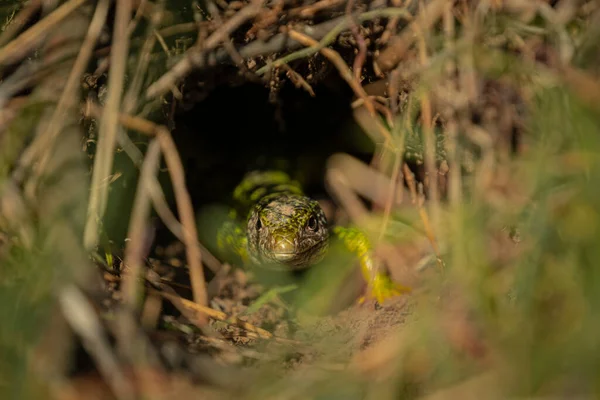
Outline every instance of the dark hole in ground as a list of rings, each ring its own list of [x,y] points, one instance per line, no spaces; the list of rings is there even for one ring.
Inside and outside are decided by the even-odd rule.
[[[351,105],[353,93],[334,70],[313,87],[316,97],[311,97],[306,91],[297,88],[287,81],[283,83],[273,102],[269,89],[259,82],[241,82],[237,72],[224,67],[223,72],[212,81],[206,78],[204,83],[190,78],[184,86],[184,95],[190,97],[189,92],[196,88],[213,87],[208,92],[194,95],[203,100],[177,107],[173,120],[175,128],[173,134],[184,165],[187,183],[194,207],[198,211],[210,204],[226,204],[230,201],[233,190],[247,172],[259,169],[274,169],[283,170],[301,182],[307,194],[317,198],[329,197],[323,184],[327,159],[336,152],[348,153],[368,162],[375,147],[353,119]],[[165,227],[159,227],[156,244],[163,245],[174,239]],[[170,198],[174,209],[174,199]]]
[[[335,152],[345,152],[353,154],[367,161],[374,147],[354,123],[351,110],[352,92],[336,73],[332,73],[319,84],[314,87],[315,97],[289,83],[285,83],[276,97],[275,103],[269,101],[269,89],[258,83],[245,83],[234,87],[226,83],[215,88],[204,100],[197,103],[190,109],[176,114],[174,136],[185,165],[190,193],[196,206],[213,202],[222,202],[228,198],[236,184],[241,180],[246,172],[256,169],[281,169],[300,180],[310,195],[323,195],[323,177],[327,158]]]
[[[231,198],[233,190],[247,172],[259,169],[274,169],[283,170],[301,182],[307,194],[317,198],[328,198],[324,185],[324,178],[327,159],[334,153],[343,152],[351,154],[366,162],[370,161],[375,146],[354,121],[351,106],[354,94],[334,70],[314,87],[315,97],[289,83],[283,84],[272,103],[269,89],[260,83],[248,82],[232,84],[232,80],[240,80],[235,76],[230,80],[219,77],[220,84],[206,83],[214,87],[209,93],[197,95],[201,100],[177,109],[173,120],[175,128],[173,134],[184,165],[188,189],[199,219],[205,207],[216,204],[227,205]],[[199,232],[201,242],[217,255],[216,242],[217,230],[200,223]],[[155,242],[157,246],[167,246],[175,239],[165,227],[159,227]],[[187,270],[177,269],[183,275],[175,281],[188,284]],[[196,82],[188,81],[183,88],[203,88]],[[174,199],[171,208],[176,211]],[[209,280],[212,275],[207,271]]]

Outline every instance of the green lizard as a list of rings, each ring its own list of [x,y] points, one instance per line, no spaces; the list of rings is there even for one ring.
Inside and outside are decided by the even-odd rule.
[[[400,294],[409,290],[401,285],[393,283],[387,275],[378,270],[373,258],[371,246],[366,235],[358,228],[329,227],[325,214],[318,202],[304,195],[299,183],[291,179],[287,174],[277,171],[250,172],[234,190],[233,199],[236,206],[230,213],[230,218],[218,232],[217,243],[221,251],[229,251],[239,256],[245,265],[282,269],[302,269],[320,262],[327,253],[331,233],[340,239],[347,250],[357,256],[364,277],[368,285],[367,297],[375,298],[380,304],[387,298]]]

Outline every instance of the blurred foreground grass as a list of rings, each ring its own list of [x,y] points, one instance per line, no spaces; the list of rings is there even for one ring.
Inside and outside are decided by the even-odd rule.
[[[446,25],[444,33],[431,28],[415,47],[424,46],[430,60],[406,57],[416,85],[395,117],[397,130],[390,129],[393,145],[401,147],[406,135],[421,129],[431,101],[440,113],[450,168],[447,200],[425,203],[444,262],[443,270],[432,267],[416,273],[415,289],[407,301],[412,305],[409,317],[384,340],[350,353],[343,348],[351,327],[342,327],[332,336],[313,344],[319,358],[290,371],[282,369],[293,349],[231,377],[232,393],[221,391],[219,397],[298,399],[445,398],[600,398],[600,131],[597,62],[591,55],[600,39],[592,25],[595,15],[559,22],[548,17],[548,4],[535,10],[536,18],[527,19],[510,10],[493,11],[488,1],[469,6],[456,11],[456,33]],[[72,253],[83,252],[83,244],[61,246],[61,224],[72,223],[58,212],[45,217],[45,203],[35,204],[36,196],[28,198],[27,212],[14,223],[14,208],[9,208],[8,188],[15,182],[11,174],[33,124],[29,108],[19,110],[22,114],[0,136],[0,206],[0,398],[57,398],[56,387],[68,386],[68,377],[59,368],[56,374],[39,373],[54,362],[47,354],[65,357],[72,338],[63,326],[62,347],[41,356],[42,345],[59,319],[56,300],[80,269],[93,268]],[[391,211],[386,241],[405,246],[422,239],[420,222],[413,206]],[[489,95],[501,105],[483,110],[501,110],[510,103],[514,114],[490,117],[497,125],[479,126],[473,121],[485,119],[477,103],[488,94],[484,82],[498,82],[520,93],[517,106],[501,94]],[[502,121],[517,114],[521,117],[518,152],[506,151],[499,133]],[[69,181],[78,188],[65,200],[44,186],[39,190],[66,204],[86,201],[75,194],[91,187],[84,179]],[[325,289],[327,298],[336,298],[338,289],[332,277],[320,277],[316,285]],[[565,58],[558,66],[541,62],[527,51]],[[591,85],[574,84],[572,71],[582,72]],[[109,202],[107,216],[118,219],[120,207]],[[471,167],[451,168],[473,152]],[[53,149],[68,155],[80,151],[78,145]],[[87,169],[79,159],[74,167],[81,173]],[[379,222],[389,217],[375,212],[371,215]],[[137,50],[128,56],[140,62],[142,55]],[[110,199],[125,193],[115,190]],[[405,227],[408,220],[419,229]],[[124,212],[123,221],[128,221],[130,212]],[[139,112],[144,103],[130,109]],[[111,163],[112,173],[121,171]]]

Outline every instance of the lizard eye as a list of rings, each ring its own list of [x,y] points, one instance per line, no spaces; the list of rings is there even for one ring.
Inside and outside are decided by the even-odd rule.
[[[257,218],[256,226],[256,230],[258,231],[262,228],[262,224],[260,216],[259,218]]]
[[[308,229],[312,231],[316,231],[318,227],[318,223],[317,219],[313,216],[311,216],[307,224]]]

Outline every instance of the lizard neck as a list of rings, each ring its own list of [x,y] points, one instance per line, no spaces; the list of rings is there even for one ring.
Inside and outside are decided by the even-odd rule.
[[[297,181],[291,179],[286,173],[279,171],[253,171],[246,175],[240,184],[234,189],[233,199],[235,203],[235,207],[241,216],[247,216],[254,206],[266,198],[272,198],[281,195],[292,195],[305,196],[300,185]]]

